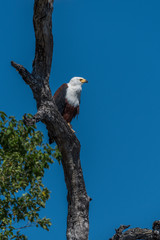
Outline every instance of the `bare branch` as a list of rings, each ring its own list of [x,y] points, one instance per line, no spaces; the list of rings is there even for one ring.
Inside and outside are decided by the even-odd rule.
[[[44,116],[44,112],[39,110],[33,117],[34,118],[32,118],[27,117],[26,113],[24,116],[23,122],[26,124],[24,125],[31,126],[38,122],[42,121]]]
[[[153,224],[153,230],[148,229],[144,229],[138,228],[128,229],[128,230],[124,232],[124,230],[130,227],[130,225],[126,226],[122,225],[117,229],[116,228],[116,233],[110,240],[141,240],[139,239],[146,240],[160,240],[160,221],[155,221]]]
[[[11,61],[11,65],[17,70],[22,77],[23,79],[26,83],[26,84],[30,85],[32,82],[32,76],[31,75],[26,68],[25,68],[21,65],[16,63],[13,61]]]
[[[18,228],[13,229],[15,230],[19,230],[18,231],[22,229],[23,229],[34,226],[35,225],[37,224],[28,222],[26,225]]]

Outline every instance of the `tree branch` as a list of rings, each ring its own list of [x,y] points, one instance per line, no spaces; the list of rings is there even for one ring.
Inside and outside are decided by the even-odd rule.
[[[68,190],[68,198],[67,196],[68,204],[67,231],[67,240],[88,240],[89,224],[89,220],[88,216],[90,199],[87,194],[83,177],[80,160],[80,144],[77,138],[61,115],[58,111],[49,86],[49,77],[51,68],[53,48],[52,26],[52,22],[53,0],[35,0],[34,5],[34,15],[33,19],[36,41],[35,57],[33,63],[33,69],[31,74],[21,65],[11,62],[12,66],[18,71],[24,80],[30,87],[33,93],[33,95],[37,103],[38,112],[31,120],[24,116],[24,121],[28,124],[33,124],[38,121],[41,121],[45,124],[48,132],[50,144],[55,140],[62,155],[62,162],[65,178],[66,185]]]
[[[13,61],[11,61],[11,65],[17,70],[23,79],[26,83],[26,84],[30,85],[32,82],[32,75],[29,73],[27,69],[25,69],[22,65],[18,64]]]
[[[54,0],[35,0],[34,7],[34,14],[33,21],[35,33],[36,42],[35,57],[34,61],[33,62],[33,70],[32,74],[36,76],[40,76],[44,78],[47,77],[47,80],[49,80],[49,76],[51,68],[52,60],[53,46],[52,25],[52,18],[53,4]]]
[[[28,117],[27,116],[25,113],[23,121],[25,124],[26,125],[31,126],[38,122],[43,120],[44,116],[44,113],[42,109],[42,112],[40,107],[38,111],[32,118]]]
[[[126,226],[122,225],[117,229],[116,228],[116,233],[110,240],[141,240],[139,239],[146,240],[160,240],[160,221],[155,221],[152,228],[153,230],[137,228],[129,229],[125,232],[123,231],[130,227],[130,225]]]

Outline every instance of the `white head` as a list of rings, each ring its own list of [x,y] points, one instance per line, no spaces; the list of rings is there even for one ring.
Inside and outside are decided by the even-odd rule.
[[[87,83],[89,82],[85,79],[81,77],[74,77],[70,80],[69,85],[75,87],[81,86],[84,84],[82,83]]]
[[[82,88],[83,83],[87,83],[88,81],[85,79],[81,77],[74,77],[69,81],[67,90],[66,94],[66,98],[69,104],[70,104],[75,107],[79,106],[80,102],[80,99]]]

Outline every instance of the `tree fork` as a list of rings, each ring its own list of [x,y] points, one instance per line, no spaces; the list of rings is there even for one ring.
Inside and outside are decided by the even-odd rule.
[[[89,219],[88,215],[89,211],[89,205],[90,199],[87,194],[80,161],[80,143],[77,138],[61,115],[58,111],[51,92],[49,84],[49,78],[51,69],[53,50],[52,21],[53,4],[54,0],[34,0],[34,12],[33,21],[36,41],[35,56],[32,67],[32,73],[30,73],[23,66],[12,61],[11,64],[19,73],[25,82],[25,83],[29,85],[32,91],[37,104],[37,112],[33,118],[29,120],[26,116],[24,117],[25,123],[29,125],[41,121],[45,124],[48,131],[50,144],[54,141],[56,142],[62,154],[62,164],[64,172],[65,180],[68,191],[68,198],[67,196],[68,204],[67,231],[67,240],[87,240],[89,231]]]

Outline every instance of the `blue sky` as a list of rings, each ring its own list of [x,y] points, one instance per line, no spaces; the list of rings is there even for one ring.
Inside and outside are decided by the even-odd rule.
[[[80,113],[78,120],[73,120],[73,126],[82,145],[81,154],[81,161],[88,194],[93,200],[90,205],[90,234],[89,239],[95,240],[99,239],[106,240],[114,234],[114,230],[121,224],[129,224],[133,227],[151,227],[153,221],[160,218],[160,192],[159,188],[160,174],[160,49],[160,17],[159,12],[160,4],[158,0],[151,1],[147,0],[55,0],[53,18],[54,53],[50,83],[53,93],[62,83],[67,82],[74,76],[81,76],[87,79],[89,83],[84,86],[82,94]],[[1,2],[1,13],[0,17],[1,27],[1,42],[0,46],[1,58],[1,66],[0,110],[5,112],[9,115],[15,115],[18,120],[26,113],[36,113],[36,105],[30,89],[10,65],[10,61],[13,60],[24,65],[30,70],[34,55],[34,34],[32,22],[33,8],[33,0],[7,0]],[[66,231],[67,205],[66,197],[67,193],[65,185],[62,167],[55,163],[46,174],[45,182],[52,193],[45,210],[41,214],[51,218],[53,224],[49,232],[35,228],[24,230],[30,240],[39,239],[55,239],[64,240]],[[38,128],[44,133],[45,141],[48,141],[46,129],[42,124],[38,124]]]

